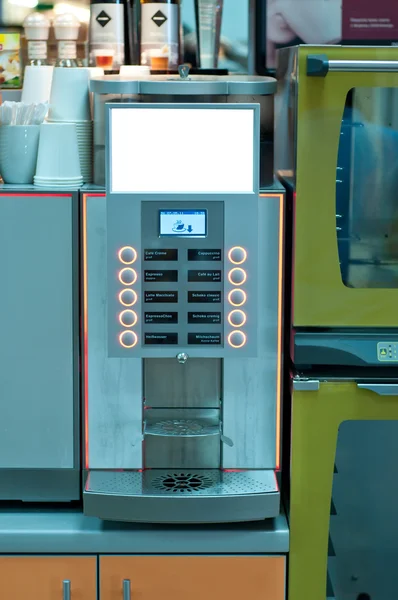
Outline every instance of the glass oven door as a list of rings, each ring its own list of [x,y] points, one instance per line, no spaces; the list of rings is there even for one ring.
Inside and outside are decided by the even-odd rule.
[[[298,116],[297,131],[297,178],[295,204],[294,295],[293,319],[295,327],[316,327],[365,328],[398,327],[398,48],[300,47],[299,52]]]

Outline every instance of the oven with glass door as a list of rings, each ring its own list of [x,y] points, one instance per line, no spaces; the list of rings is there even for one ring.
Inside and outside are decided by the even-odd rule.
[[[290,195],[290,211],[293,242],[292,265],[292,325],[294,332],[294,363],[303,368],[312,365],[379,366],[396,367],[398,360],[398,48],[389,47],[301,46],[280,51],[279,58],[276,140],[276,163],[278,176],[283,180]]]

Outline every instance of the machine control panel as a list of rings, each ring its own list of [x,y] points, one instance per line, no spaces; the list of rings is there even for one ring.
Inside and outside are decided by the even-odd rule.
[[[379,342],[377,345],[377,353],[379,362],[387,362],[389,363],[394,362],[398,362],[398,342]]]
[[[191,355],[220,356],[252,351],[255,344],[256,278],[256,254],[250,245],[257,232],[251,233],[243,217],[247,214],[252,224],[256,221],[249,208],[239,208],[240,216],[233,218],[236,230],[232,244],[226,240],[226,219],[231,218],[227,201],[190,201],[144,200],[139,201],[140,211],[135,204],[135,235],[120,235],[121,230],[129,231],[128,219],[120,220],[114,229],[120,242],[109,265],[112,270],[109,297],[115,299],[111,305],[109,316],[109,337],[115,355],[151,356],[158,350],[162,356],[167,350],[172,355],[182,348]]]
[[[144,275],[142,283],[142,345],[147,346],[164,346],[169,345],[192,346],[222,346],[224,342],[223,322],[224,236],[224,208],[222,202],[199,202],[189,208],[181,202],[175,203],[142,202],[141,270]]]

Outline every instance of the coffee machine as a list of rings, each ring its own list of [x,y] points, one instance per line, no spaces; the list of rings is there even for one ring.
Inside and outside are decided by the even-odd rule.
[[[83,263],[85,442],[84,513],[108,520],[168,523],[200,523],[248,521],[274,517],[279,513],[280,499],[277,477],[280,447],[283,191],[277,184],[259,192],[260,105],[256,104],[178,104],[110,103],[106,105],[106,197],[93,195],[83,203]]]

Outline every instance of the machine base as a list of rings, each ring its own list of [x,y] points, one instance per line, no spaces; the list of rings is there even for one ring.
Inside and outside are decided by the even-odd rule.
[[[83,496],[85,514],[109,520],[155,523],[211,523],[253,521],[276,517],[280,511],[280,495],[274,471],[270,470],[228,472],[217,470],[157,470],[141,471],[89,471]]]

